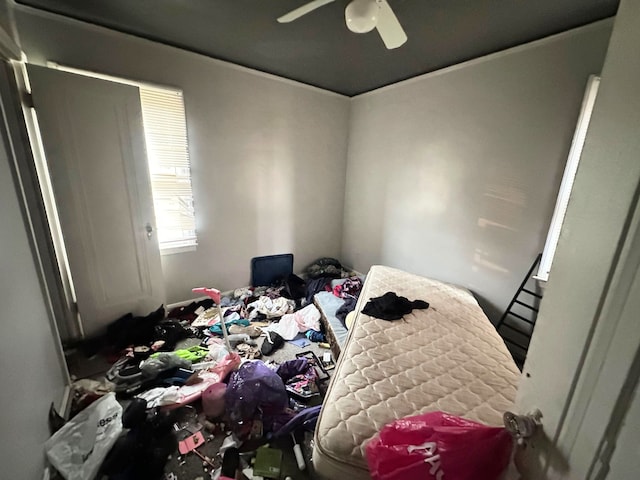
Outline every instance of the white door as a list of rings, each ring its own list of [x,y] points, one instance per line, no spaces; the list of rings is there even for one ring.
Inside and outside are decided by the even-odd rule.
[[[589,480],[638,478],[637,469],[633,477],[618,476],[638,465],[638,431],[630,432],[620,423],[626,417],[630,425],[637,421],[637,410],[632,397],[640,377],[640,195],[640,94],[640,64],[638,52],[640,41],[640,1],[621,0],[601,77],[601,81],[557,250],[524,369],[518,394],[518,410],[523,413],[539,407],[543,414],[543,428],[522,455],[524,478],[528,480],[570,479]],[[623,443],[630,433],[635,443],[631,446]]]
[[[155,223],[139,94],[136,87],[30,65],[28,69],[33,97],[69,264],[85,335],[90,336],[100,332],[109,323],[128,312],[144,316],[164,303],[164,288],[158,243],[154,229]]]

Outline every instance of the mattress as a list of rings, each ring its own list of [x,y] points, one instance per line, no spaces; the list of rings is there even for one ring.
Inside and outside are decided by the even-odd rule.
[[[325,326],[329,340],[333,348],[332,348],[335,358],[338,358],[340,353],[346,342],[348,335],[348,330],[336,316],[336,312],[341,308],[344,303],[343,299],[338,297],[331,292],[324,291],[317,293],[314,297],[314,302],[321,313]]]
[[[341,320],[337,318],[336,313],[344,304],[345,300],[337,296],[332,292],[322,291],[314,295],[313,299],[316,306],[321,314],[321,321],[323,322],[327,336],[327,339],[330,344],[335,359],[339,358],[342,349],[348,337],[348,330]],[[347,279],[336,279],[331,281],[331,289],[344,283]],[[363,283],[366,277],[364,275],[354,272]]]
[[[365,445],[387,423],[403,417],[439,410],[491,425],[502,426],[502,413],[513,406],[520,374],[503,342],[471,294],[465,289],[383,266],[372,266],[355,310],[359,313],[369,299],[391,291],[412,300],[421,299],[430,303],[428,310],[415,310],[400,320],[389,322],[358,313],[332,378],[315,432],[313,460],[315,470],[325,478],[334,479],[349,474],[351,480],[369,478],[365,455]]]

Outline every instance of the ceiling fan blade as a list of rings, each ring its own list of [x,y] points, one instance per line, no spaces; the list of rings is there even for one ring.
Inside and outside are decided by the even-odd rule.
[[[377,0],[380,10],[376,27],[387,49],[392,49],[397,48],[404,44],[407,40],[407,36],[393,11],[386,0]]]
[[[293,10],[277,19],[278,23],[288,23],[295,20],[304,15],[327,4],[334,2],[336,0],[314,0],[294,10]]]

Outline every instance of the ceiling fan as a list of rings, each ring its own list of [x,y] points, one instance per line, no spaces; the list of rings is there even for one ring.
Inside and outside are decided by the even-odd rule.
[[[376,28],[387,49],[398,48],[407,41],[407,36],[394,13],[386,0],[352,0],[345,9],[345,21],[348,29],[356,33],[366,33]],[[327,4],[334,2],[336,0],[314,0],[278,18],[278,23],[288,23]]]

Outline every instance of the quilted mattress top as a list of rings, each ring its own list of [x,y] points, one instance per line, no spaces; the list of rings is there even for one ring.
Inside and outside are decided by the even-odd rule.
[[[365,445],[385,424],[402,417],[439,410],[491,425],[502,426],[502,413],[513,406],[520,374],[503,342],[473,297],[467,290],[384,266],[372,266],[355,311],[360,312],[369,299],[391,291],[410,300],[422,299],[430,303],[428,310],[416,310],[397,321],[385,321],[359,313],[331,382],[316,430],[316,449],[331,461],[366,470]]]

